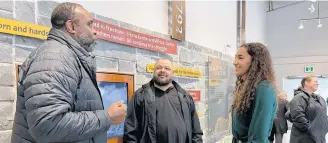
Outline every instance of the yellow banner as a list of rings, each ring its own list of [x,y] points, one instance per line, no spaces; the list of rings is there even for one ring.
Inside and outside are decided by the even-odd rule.
[[[189,77],[200,78],[201,76],[201,72],[198,70],[191,69],[187,68],[179,67],[174,67],[174,75],[179,76]],[[150,73],[154,71],[154,64],[147,64],[146,71]]]
[[[209,79],[209,86],[218,86],[220,84],[220,80],[216,79]]]
[[[41,39],[46,39],[49,32],[51,28],[50,27],[42,26],[34,24],[27,23],[14,20],[4,19],[5,18],[0,18],[0,33],[5,33],[10,34],[23,36],[36,38]]]

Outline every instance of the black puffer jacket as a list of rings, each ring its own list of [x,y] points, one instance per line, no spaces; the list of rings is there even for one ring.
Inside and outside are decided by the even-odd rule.
[[[295,96],[290,103],[290,113],[293,124],[290,137],[290,143],[326,143],[325,136],[328,130],[327,125],[327,109],[325,100],[321,96],[313,94],[309,94],[302,89],[300,93]]]
[[[19,76],[18,92],[16,110],[12,135],[12,143],[42,143],[55,142],[94,143],[106,143],[106,132],[111,125],[111,121],[103,106],[102,101],[96,80],[95,66],[94,57],[87,52],[75,41],[69,36],[63,32],[55,29],[51,29],[48,38],[41,47],[40,47],[29,56],[22,66]]]
[[[289,106],[288,105],[287,112],[285,114],[285,118],[290,122],[292,122],[290,112]],[[298,93],[299,94],[303,92],[301,88],[296,88],[298,89],[294,89],[294,95],[295,97]]]

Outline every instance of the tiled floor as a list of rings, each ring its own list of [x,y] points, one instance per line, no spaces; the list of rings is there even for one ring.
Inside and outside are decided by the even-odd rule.
[[[290,135],[290,131],[292,130],[288,130],[286,134],[284,134],[283,141],[283,143],[289,143]]]

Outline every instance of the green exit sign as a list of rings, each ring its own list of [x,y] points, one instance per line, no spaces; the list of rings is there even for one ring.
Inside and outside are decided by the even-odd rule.
[[[306,73],[310,73],[314,72],[314,67],[312,66],[306,66],[304,69],[304,70]]]

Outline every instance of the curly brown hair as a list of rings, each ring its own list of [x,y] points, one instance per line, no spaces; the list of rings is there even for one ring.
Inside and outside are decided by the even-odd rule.
[[[255,92],[255,90],[257,86],[260,82],[265,80],[271,83],[276,92],[276,87],[274,70],[273,70],[271,57],[267,48],[263,44],[259,43],[246,43],[239,47],[243,47],[246,48],[248,53],[251,57],[251,64],[246,74],[247,74],[247,77],[244,82],[241,77],[238,77],[233,95],[232,109],[240,113],[243,113],[247,111],[250,107],[252,100],[254,100]]]

